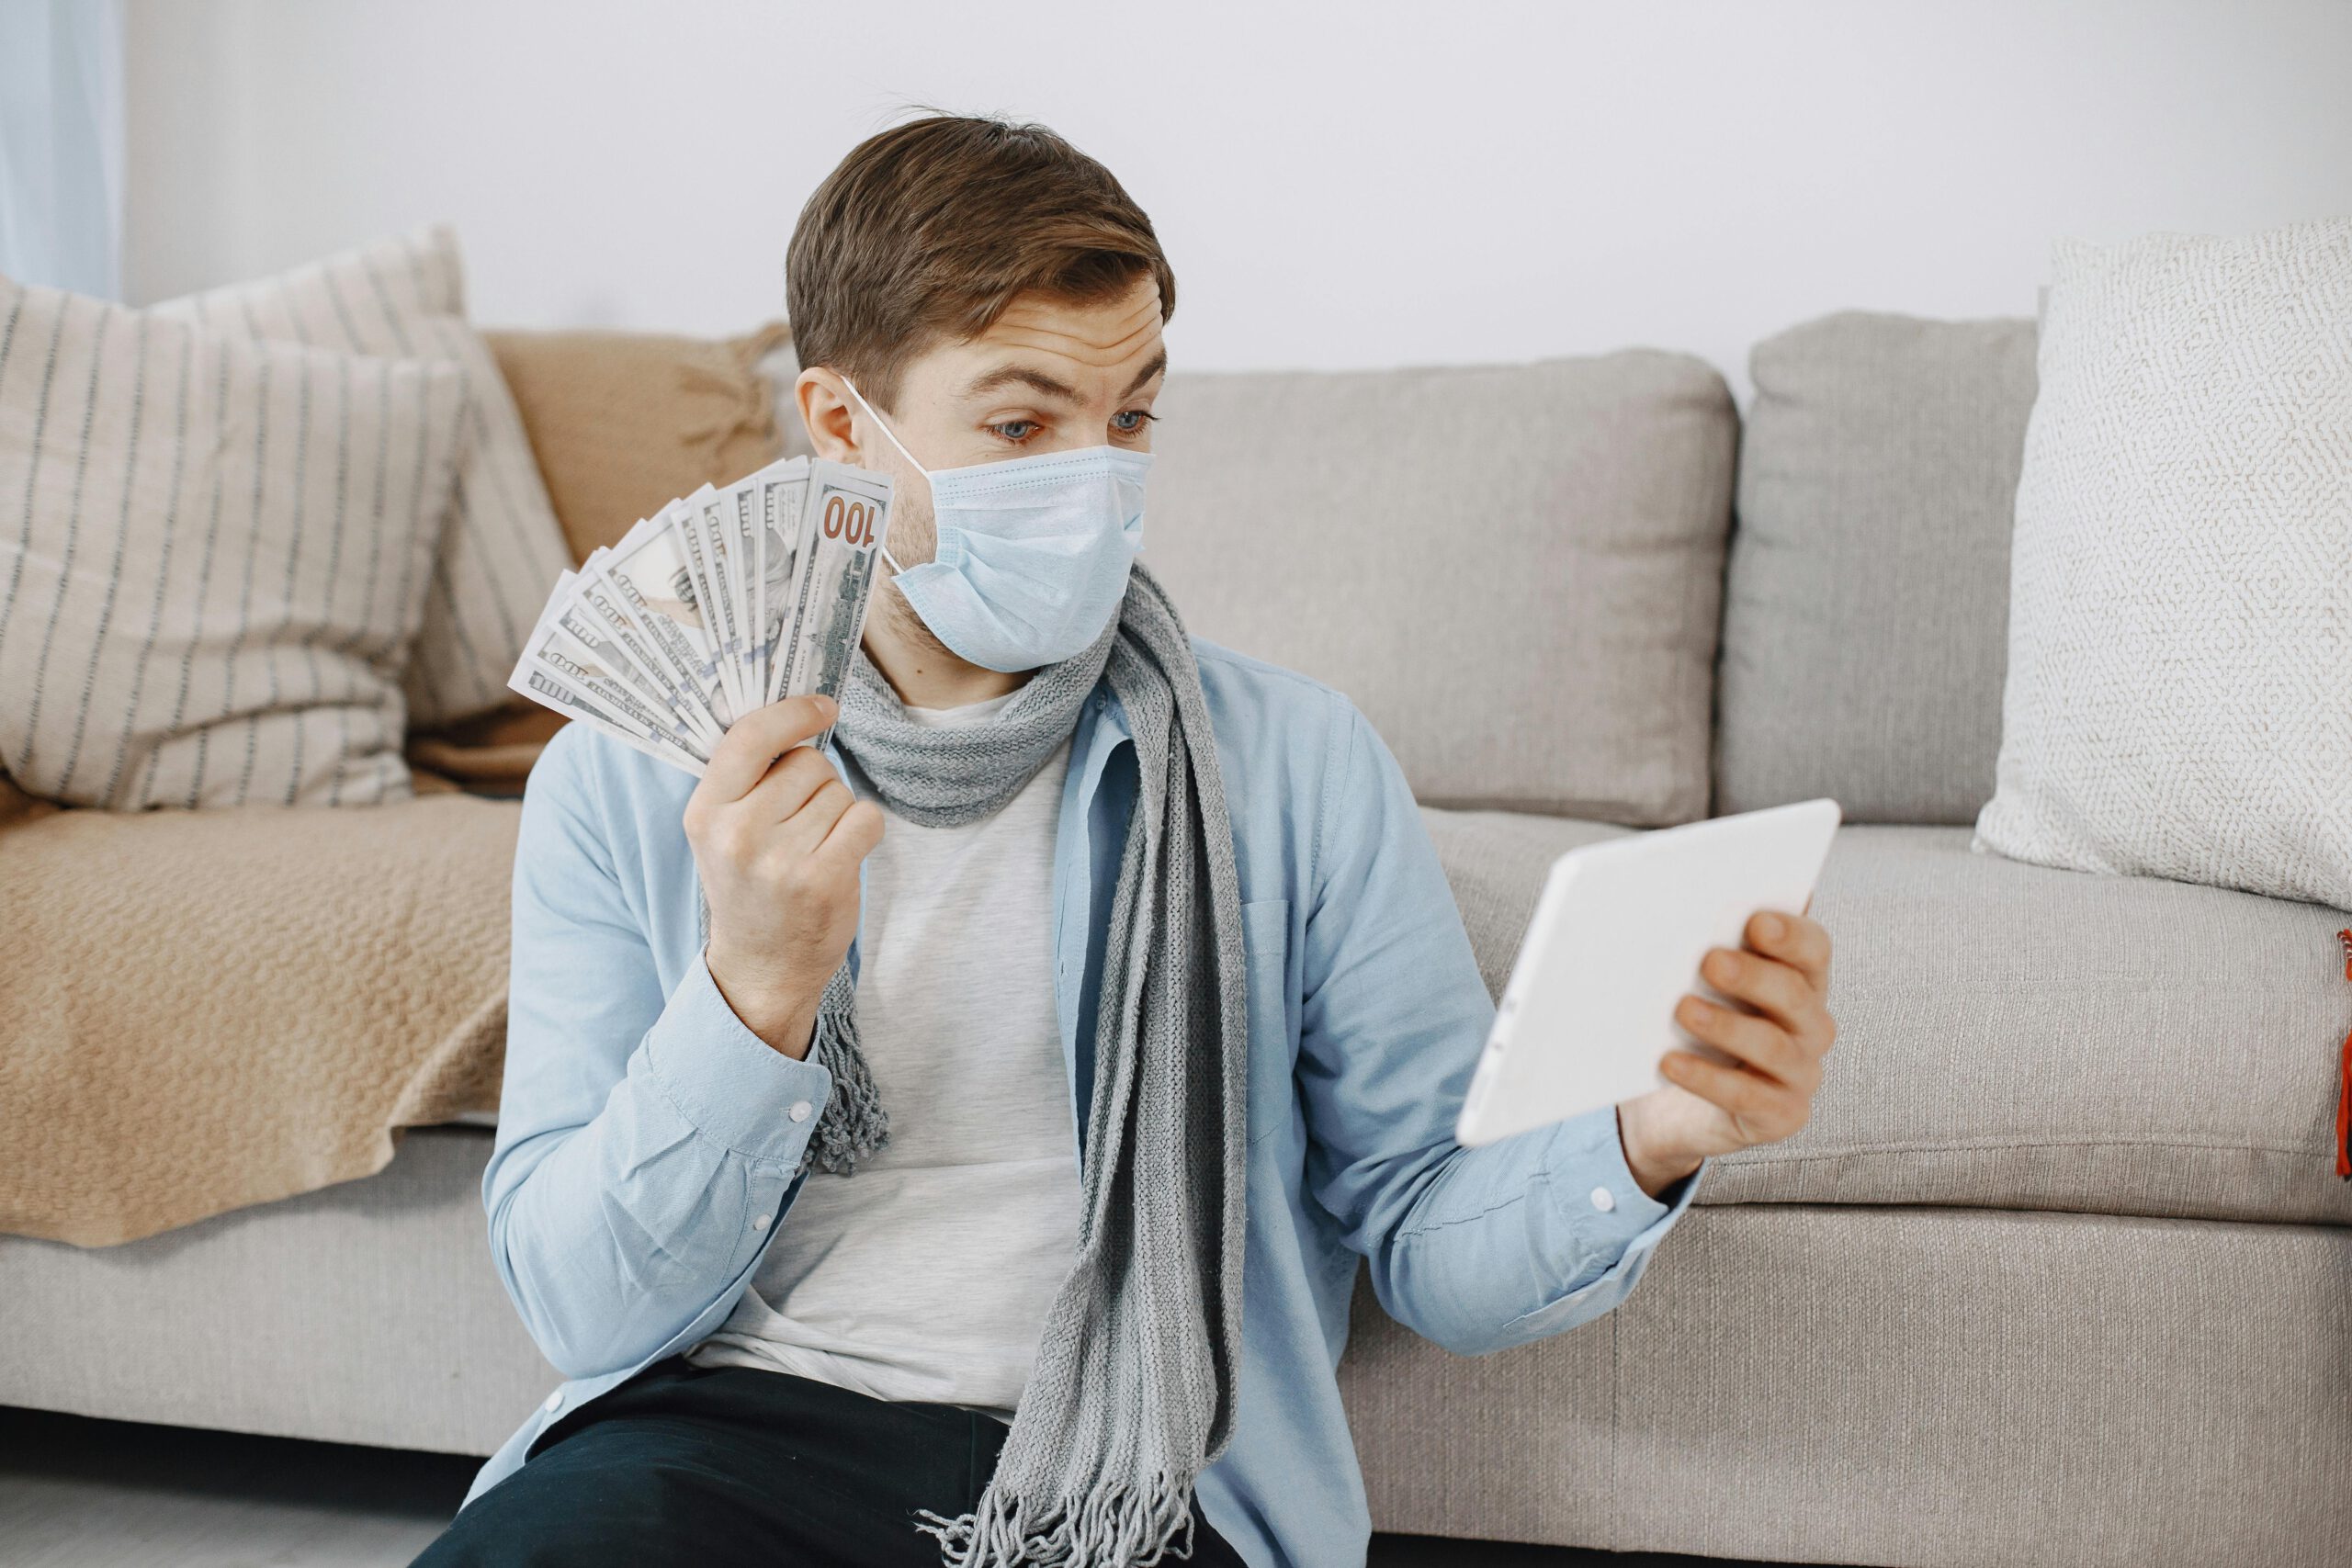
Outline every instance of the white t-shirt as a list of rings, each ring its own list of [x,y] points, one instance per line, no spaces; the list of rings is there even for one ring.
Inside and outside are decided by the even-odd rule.
[[[848,1178],[811,1170],[763,1256],[751,1286],[724,1324],[684,1352],[690,1363],[777,1369],[888,1399],[953,1403],[1012,1419],[1033,1363],[1047,1311],[1075,1258],[1080,1211],[1076,1135],[1059,1043],[1051,945],[1053,844],[1069,749],[1068,743],[996,814],[962,827],[931,829],[892,815],[865,863],[856,1005],[862,1046],[890,1119],[889,1144]],[[1012,698],[1011,694],[953,709],[907,711],[916,722],[943,726],[983,720]],[[853,766],[856,792],[872,793]]]

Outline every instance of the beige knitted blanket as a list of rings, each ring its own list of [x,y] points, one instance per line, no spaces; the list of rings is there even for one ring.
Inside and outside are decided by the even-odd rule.
[[[367,1176],[390,1162],[404,1128],[496,1106],[503,1067],[511,873],[520,804],[439,791],[369,808],[267,807],[119,814],[35,804],[0,784],[0,1231],[97,1247],[134,1240],[222,1213]]]

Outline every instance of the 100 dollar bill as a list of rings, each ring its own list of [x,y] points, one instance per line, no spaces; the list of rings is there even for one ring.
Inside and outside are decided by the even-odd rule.
[[[608,658],[566,631],[564,622],[578,604],[573,595],[579,576],[567,570],[526,643],[525,651],[508,682],[510,689],[605,732],[648,754],[699,775],[707,761],[707,751],[679,720],[644,699]]]
[[[649,642],[723,728],[732,724],[737,716],[718,674],[716,648],[701,611],[694,568],[689,558],[681,520],[687,503],[677,501],[634,526],[599,564],[599,574],[618,594],[628,612],[650,636]]]
[[[715,746],[740,716],[764,703],[817,692],[838,699],[857,653],[888,526],[891,491],[888,477],[846,465],[802,457],[774,463],[741,480],[673,502],[561,576],[508,682],[513,690],[699,776]]]
[[[862,636],[863,622],[873,589],[878,552],[887,532],[891,491],[886,478],[846,465],[819,459],[813,462],[796,552],[792,605],[768,701],[816,693],[838,698]],[[830,739],[831,727],[816,739],[820,748]]]
[[[754,589],[754,660],[757,688],[763,697],[773,689],[773,678],[781,656],[780,643],[789,607],[799,537],[799,525],[808,489],[809,460],[805,457],[773,466],[756,478],[758,536]]]

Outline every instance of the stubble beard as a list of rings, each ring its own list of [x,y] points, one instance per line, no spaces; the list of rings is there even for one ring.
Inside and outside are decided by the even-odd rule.
[[[896,575],[876,552],[876,565],[882,576],[868,611],[868,637],[875,620],[882,621],[887,635],[899,646],[916,650],[927,664],[934,660],[960,662],[960,659],[934,635],[896,585]],[[933,560],[936,548],[935,519],[929,515],[894,517],[884,542],[891,547],[891,553],[910,568]]]

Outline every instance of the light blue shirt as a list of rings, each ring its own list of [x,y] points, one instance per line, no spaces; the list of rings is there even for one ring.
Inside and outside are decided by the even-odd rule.
[[[1683,1183],[1671,1208],[1643,1193],[1625,1167],[1612,1107],[1471,1150],[1452,1131],[1494,1012],[1465,931],[1410,790],[1387,748],[1349,701],[1319,682],[1195,639],[1238,856],[1249,994],[1248,1238],[1236,1433],[1197,1483],[1203,1516],[1255,1568],[1361,1568],[1371,1529],[1365,1496],[1335,1377],[1360,1261],[1387,1313],[1442,1348],[1475,1355],[1540,1339],[1595,1318],[1624,1300],[1705,1173]],[[530,1335],[566,1380],[481,1469],[467,1504],[514,1471],[545,1426],[720,1325],[751,1281],[764,1245],[790,1217],[801,1156],[831,1089],[827,1069],[771,1049],[735,1017],[702,962],[695,868],[681,821],[695,779],[575,724],[555,736],[527,782],[514,870],[510,1019],[502,1106],[482,1190],[493,1261]],[[1075,730],[1054,844],[1057,1008],[1073,1122],[1083,1137],[1103,934],[1137,776],[1131,733],[1106,684],[1091,696]]]

